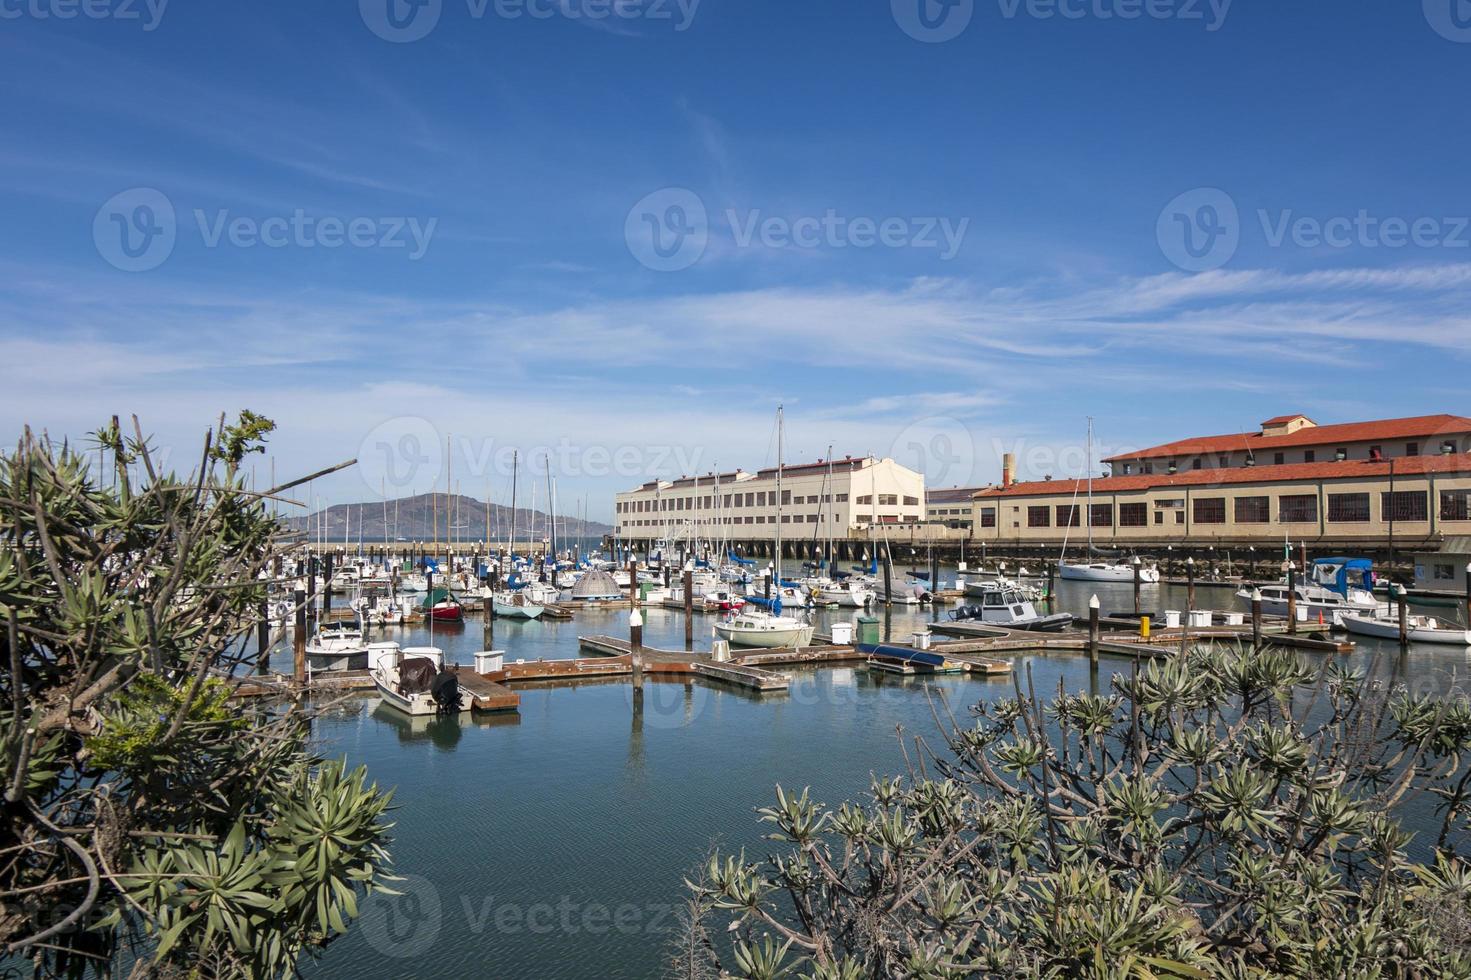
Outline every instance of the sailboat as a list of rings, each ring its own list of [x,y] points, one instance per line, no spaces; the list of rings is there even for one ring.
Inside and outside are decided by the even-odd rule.
[[[771,604],[770,610],[744,610],[714,625],[714,633],[733,645],[764,648],[802,647],[811,643],[814,627],[803,618],[782,616],[782,601],[779,596]],[[777,414],[777,440],[775,554],[774,573],[778,585],[782,579],[781,525],[784,415],[780,405]]]
[[[1101,560],[1078,563],[1069,563],[1060,555],[1058,567],[1059,577],[1066,580],[1101,582],[1134,582],[1137,568],[1131,563]],[[1093,552],[1092,521],[1093,514],[1092,503],[1093,494],[1092,477],[1093,460],[1092,443],[1092,417],[1089,417],[1087,443],[1087,505],[1083,518],[1087,529],[1087,553],[1090,557]],[[1140,581],[1144,583],[1158,583],[1161,577],[1156,567],[1139,567],[1137,573]],[[1065,532],[1063,550],[1065,556],[1067,536]],[[1076,502],[1072,510],[1076,514]]]

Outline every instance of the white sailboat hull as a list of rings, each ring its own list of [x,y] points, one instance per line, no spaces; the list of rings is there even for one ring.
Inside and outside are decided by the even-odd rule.
[[[1101,582],[1116,582],[1133,583],[1135,575],[1134,567],[1129,565],[1101,562],[1085,564],[1076,564],[1064,562],[1059,564],[1057,571],[1059,578],[1066,580]],[[1140,567],[1139,572],[1139,580],[1145,584],[1159,583],[1160,577],[1158,569]]]
[[[1430,643],[1461,646],[1471,646],[1471,630],[1440,628],[1435,620],[1411,615],[1407,620],[1409,642]],[[1369,637],[1399,641],[1399,626],[1397,618],[1384,619],[1360,613],[1342,612],[1339,617],[1341,623],[1348,632]]]
[[[746,628],[727,623],[715,624],[714,630],[720,637],[737,646],[773,649],[790,647],[799,648],[810,644],[815,628],[809,624],[799,624],[788,627],[772,628]]]

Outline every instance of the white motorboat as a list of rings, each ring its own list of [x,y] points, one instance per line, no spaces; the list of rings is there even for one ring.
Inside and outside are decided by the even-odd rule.
[[[325,671],[330,672],[365,669],[368,665],[368,646],[361,627],[356,625],[321,627],[305,646],[308,664],[313,671]]]
[[[524,592],[501,592],[495,594],[493,598],[494,613],[498,618],[532,620],[538,619],[545,612],[545,606],[534,603]]]
[[[735,646],[766,648],[800,648],[811,643],[815,626],[801,619],[758,611],[744,611],[718,623],[713,628],[715,634]]]
[[[1059,563],[1057,570],[1058,577],[1065,580],[1132,583],[1135,579],[1135,568],[1132,563],[1116,562],[1107,562],[1073,563],[1064,561]],[[1140,566],[1139,571],[1139,582],[1146,584],[1157,584],[1160,580],[1160,574],[1157,568],[1150,566]]]
[[[474,697],[460,690],[456,674],[445,667],[442,650],[435,647],[414,647],[400,649],[394,644],[392,649],[375,650],[375,660],[370,672],[377,690],[384,704],[411,716],[454,714],[472,710]]]
[[[1347,596],[1319,585],[1300,584],[1295,587],[1296,597],[1295,605],[1300,615],[1312,622],[1320,617],[1332,625],[1343,625],[1342,613],[1380,614],[1388,611],[1389,605],[1378,600],[1371,593],[1351,588]],[[1285,583],[1260,587],[1262,609],[1265,614],[1277,616],[1288,616],[1289,588]],[[1251,588],[1243,588],[1236,593],[1237,597],[1249,603],[1253,598]]]
[[[1429,643],[1462,646],[1471,646],[1471,630],[1443,625],[1435,618],[1422,615],[1407,615],[1406,623],[1409,642],[1417,643]],[[1376,615],[1362,612],[1340,612],[1339,619],[1346,630],[1354,634],[1383,639],[1398,641],[1400,634],[1398,616],[1394,613]]]
[[[407,607],[410,601],[400,599],[396,601],[387,596],[361,596],[350,604],[363,622],[371,626],[394,626],[404,624],[408,618]]]
[[[864,608],[874,601],[874,592],[853,581],[843,581],[826,584],[818,589],[818,600],[826,604],[834,604],[841,607]]]
[[[426,593],[429,587],[427,577],[421,573],[412,572],[399,577],[396,588],[399,592],[418,593]]]
[[[1067,613],[1058,613],[1046,616],[1039,614],[1030,600],[1014,589],[995,588],[982,593],[976,603],[960,607],[951,613],[951,620],[959,622],[978,622],[1022,630],[1051,632],[1060,630],[1072,624],[1072,616]]]

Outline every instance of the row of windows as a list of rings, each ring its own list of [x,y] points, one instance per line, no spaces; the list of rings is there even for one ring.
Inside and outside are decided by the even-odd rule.
[[[1429,521],[1429,496],[1426,490],[1379,492],[1381,521],[1424,522]],[[1367,523],[1373,520],[1370,492],[1332,493],[1326,495],[1326,520],[1330,523]],[[1315,493],[1277,497],[1277,522],[1285,524],[1317,523],[1319,516],[1319,498]],[[1027,507],[1027,527],[1038,528],[1059,527],[1080,527],[1083,508],[1074,505],[1038,506]],[[1230,499],[1232,519],[1237,524],[1267,524],[1271,522],[1272,497],[1268,496],[1246,496]],[[1199,525],[1223,525],[1227,523],[1228,497],[1198,497],[1191,499],[1191,520]],[[1440,519],[1450,521],[1471,520],[1471,490],[1447,490],[1440,493]],[[1147,527],[1148,504],[1142,502],[1117,504],[1117,518],[1119,527]],[[1184,499],[1156,501],[1155,524],[1166,524],[1166,512],[1174,512],[1177,525],[1185,523]],[[1113,527],[1115,516],[1114,504],[1093,504],[1090,521],[1094,527]],[[995,509],[981,509],[981,527],[995,527]]]
[[[729,525],[776,525],[776,517],[756,516],[718,518],[713,523]],[[782,515],[780,524],[806,524],[828,523],[827,515],[810,514],[805,516],[801,515]],[[915,514],[900,515],[880,515],[879,519],[880,523],[920,523],[920,516]],[[661,527],[663,522],[654,520],[640,519],[620,522],[620,527],[624,529],[632,527]],[[862,524],[871,522],[870,514],[860,514],[855,517],[856,522]],[[837,523],[843,523],[834,516],[833,521]]]
[[[616,508],[617,513],[637,513],[700,510],[714,510],[718,501],[713,494],[702,497],[668,497],[631,501],[617,501]],[[718,504],[724,509],[775,506],[777,498],[777,491],[758,491],[722,495]],[[791,491],[781,491],[782,505],[830,503],[847,503],[850,497],[847,493],[801,496],[793,496]],[[868,502],[866,498],[860,498],[860,502]]]
[[[1307,449],[1302,452],[1300,461],[1304,463],[1318,462],[1318,449]],[[1384,459],[1383,447],[1378,445],[1368,446],[1367,459]],[[1405,448],[1405,456],[1416,457],[1420,455],[1421,445],[1417,442],[1407,442]],[[1458,448],[1456,440],[1443,440],[1439,448],[1442,453],[1456,453]],[[1349,459],[1349,448],[1336,446],[1331,459],[1340,461]],[[1272,452],[1272,465],[1285,465],[1288,461],[1286,451]],[[1231,454],[1219,454],[1215,457],[1217,468],[1230,468]],[[1189,469],[1200,470],[1206,466],[1207,457],[1197,456],[1190,460]],[[1156,461],[1146,460],[1140,464],[1140,472],[1144,474],[1154,474]],[[1161,464],[1164,472],[1175,473],[1180,469],[1180,462],[1171,459],[1167,464]],[[1255,465],[1258,461],[1255,454],[1248,452],[1243,461],[1244,466]],[[1132,474],[1132,464],[1125,463],[1122,469],[1124,475]]]

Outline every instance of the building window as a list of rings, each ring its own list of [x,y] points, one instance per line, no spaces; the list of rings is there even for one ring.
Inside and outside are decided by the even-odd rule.
[[[1348,451],[1346,447],[1338,447],[1335,451],[1335,457],[1337,461],[1343,461],[1348,459]]]
[[[1375,460],[1383,458],[1383,451],[1382,446],[1376,445],[1371,445],[1369,450],[1370,458]]]
[[[1030,506],[1027,508],[1028,518],[1028,527],[1035,528],[1044,528],[1050,526],[1050,511],[1048,507],[1044,506]]]
[[[1098,504],[1094,503],[1091,507],[1090,519],[1093,527],[1111,527],[1113,523],[1113,504]]]
[[[1454,440],[1447,440],[1442,443],[1442,453],[1447,454],[1452,454],[1456,452],[1456,444]]]
[[[1076,527],[1080,526],[1080,508],[1074,505],[1067,505],[1056,507],[1057,519],[1057,526],[1062,527]]]
[[[1120,527],[1147,527],[1147,505],[1143,503],[1124,503],[1119,505],[1119,517],[1118,522]]]
[[[745,493],[745,500],[744,502],[746,507],[751,507],[755,505],[754,502],[755,494],[751,492]]]
[[[904,496],[904,506],[917,506],[919,502],[918,498],[913,496]]]
[[[1159,525],[1164,523],[1165,515],[1165,511],[1156,511],[1154,517],[1154,524]]]
[[[1234,514],[1235,522],[1239,524],[1265,524],[1270,522],[1270,496],[1252,496],[1250,497],[1238,497],[1235,501]]]
[[[898,495],[894,494],[883,494],[879,496],[879,506],[898,506]]]
[[[1196,498],[1193,502],[1193,514],[1194,522],[1198,524],[1209,524],[1213,525],[1226,523],[1226,503],[1225,498]]]
[[[992,508],[982,508],[980,511],[980,526],[986,528],[992,528],[996,527],[997,519],[996,509]]]
[[[1285,464],[1285,453],[1281,452],[1276,452],[1274,455],[1274,465],[1281,465]]]
[[[1440,496],[1440,516],[1442,520],[1459,521],[1471,520],[1471,490],[1442,490]]]
[[[1385,521],[1421,522],[1428,522],[1428,494],[1424,491],[1381,492],[1381,511]]]
[[[1318,499],[1316,495],[1286,495],[1279,498],[1279,522],[1284,523],[1316,523],[1318,518]]]
[[[1227,468],[1229,465],[1229,455],[1225,454],[1220,454],[1218,457],[1218,464],[1220,468]]]
[[[1306,450],[1304,453],[1304,463],[1310,463],[1315,462],[1315,450]]]
[[[1198,470],[1202,469],[1202,461],[1200,457],[1195,457],[1192,462],[1192,470]]]
[[[815,514],[808,514],[807,517],[807,523],[818,523],[818,516]]]
[[[846,503],[849,499],[849,495],[845,493],[841,494],[836,494],[836,501],[840,503]]]
[[[859,505],[872,505],[872,495],[865,495],[857,498],[855,502]]]
[[[764,516],[757,516],[755,522],[757,524],[764,524],[767,522],[767,518]]]
[[[1122,471],[1123,475],[1131,475],[1131,464],[1125,463],[1123,466]]]
[[[1406,456],[1411,457],[1415,457],[1419,455],[1419,446],[1418,442],[1408,442],[1406,445]]]
[[[1145,462],[1142,469],[1143,473],[1147,475],[1153,473],[1153,464],[1150,462]]]
[[[1370,509],[1370,495],[1366,493],[1328,494],[1327,521],[1337,523],[1366,523],[1371,520]]]
[[[1437,563],[1433,567],[1433,576],[1436,581],[1454,581],[1456,576],[1455,566],[1453,564]]]

